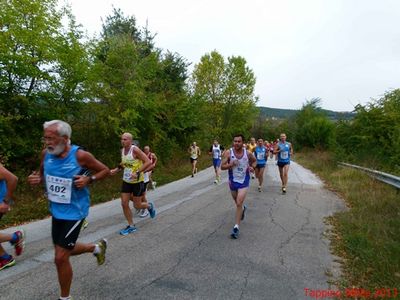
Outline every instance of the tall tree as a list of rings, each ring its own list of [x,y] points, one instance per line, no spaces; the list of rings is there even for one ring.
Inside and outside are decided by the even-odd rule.
[[[202,115],[206,117],[202,121],[207,133],[206,139],[219,138],[227,144],[230,140],[232,134],[236,132],[248,132],[252,125],[252,119],[258,114],[255,106],[257,99],[254,95],[254,88],[256,81],[253,71],[248,67],[244,58],[240,57],[229,57],[226,63],[223,56],[216,51],[214,51],[209,54],[204,55],[194,69],[191,80],[191,89],[193,100],[199,102]]]
[[[2,127],[0,141],[3,155],[13,161],[21,161],[33,154],[36,149],[41,147],[40,143],[41,125],[43,121],[53,118],[67,118],[77,113],[76,104],[83,99],[81,84],[83,80],[86,57],[85,48],[80,41],[82,36],[74,22],[68,8],[58,8],[57,0],[1,0],[0,24],[0,123]],[[65,29],[62,24],[63,17],[70,24]]]

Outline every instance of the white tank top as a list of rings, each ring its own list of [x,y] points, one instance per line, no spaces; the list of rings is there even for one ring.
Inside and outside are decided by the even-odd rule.
[[[248,169],[249,165],[249,161],[246,149],[243,149],[244,153],[242,157],[239,159],[236,157],[232,148],[230,148],[230,160],[237,160],[239,163],[231,169],[231,178],[229,178],[233,181],[241,184],[244,183]]]
[[[221,152],[220,145],[215,146],[213,143],[212,150],[213,159],[221,159]]]

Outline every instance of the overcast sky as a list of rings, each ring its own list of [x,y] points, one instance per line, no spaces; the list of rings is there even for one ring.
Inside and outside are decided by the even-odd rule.
[[[134,15],[138,26],[144,27],[147,19],[149,31],[156,35],[155,42],[157,47],[179,53],[193,65],[198,63],[202,55],[216,50],[226,58],[230,56],[243,56],[257,77],[255,93],[260,99],[258,105],[279,108],[299,109],[305,101],[317,97],[322,98],[322,108],[340,111],[351,111],[358,103],[365,104],[373,99],[379,98],[387,91],[400,87],[400,1],[396,0],[252,0],[244,1],[228,0],[69,0],[77,20],[92,35],[100,32],[103,19],[112,12],[112,6],[122,9],[125,15]]]

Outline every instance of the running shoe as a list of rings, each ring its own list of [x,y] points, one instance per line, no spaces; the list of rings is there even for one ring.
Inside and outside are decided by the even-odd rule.
[[[261,191],[261,186],[258,186],[258,191],[261,192],[262,190]]]
[[[100,250],[100,252],[96,254],[93,254],[96,256],[98,265],[100,265],[104,264],[105,260],[105,256],[107,247],[107,240],[103,238],[96,244],[99,246]]]
[[[216,180],[218,179],[214,180],[214,184],[218,184],[218,180]]]
[[[286,188],[284,187],[282,187],[282,193],[285,194],[286,194]]]
[[[128,225],[128,226],[120,231],[120,234],[124,236],[125,236],[136,231],[138,229],[134,226]]]
[[[140,215],[139,216],[140,218],[144,218],[148,216],[149,214],[148,210],[146,209],[142,209]]]
[[[157,182],[153,181],[152,184],[152,188],[153,190],[156,189]]]
[[[243,207],[242,213],[241,220],[244,220],[245,217],[245,213],[247,209],[247,207],[245,204]]]
[[[231,238],[236,239],[238,238],[239,232],[239,228],[235,227],[232,229],[231,236]]]
[[[149,204],[151,206],[148,208],[149,214],[150,212],[150,217],[153,218],[154,218],[156,214],[156,209],[155,211],[154,205],[151,201]]]
[[[24,230],[20,230],[15,232],[16,236],[17,234],[18,240],[11,244],[14,246],[16,256],[17,256],[21,255],[24,249],[25,243],[25,235]]]
[[[15,261],[13,257],[10,255],[11,256],[7,259],[4,259],[0,258],[0,270],[2,270],[8,267],[10,267],[14,265],[15,265]]]

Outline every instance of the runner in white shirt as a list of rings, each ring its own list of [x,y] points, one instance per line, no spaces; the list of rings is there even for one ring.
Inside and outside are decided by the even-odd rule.
[[[244,219],[245,215],[246,206],[243,205],[249,185],[250,179],[250,172],[253,171],[256,165],[256,159],[252,153],[244,148],[243,147],[243,143],[244,139],[243,135],[239,134],[234,136],[233,142],[233,146],[229,151],[225,151],[223,155],[221,167],[222,170],[229,170],[229,185],[234,202],[236,206],[236,215],[235,220],[236,222],[232,230],[231,235],[232,239],[237,239],[239,234],[239,229],[240,221]]]
[[[216,177],[214,183],[217,184],[220,182],[220,175],[221,171],[220,167],[221,163],[221,158],[224,151],[224,147],[219,144],[217,140],[214,140],[214,141],[211,147],[210,146],[209,154],[212,155],[213,160],[213,164]]]

